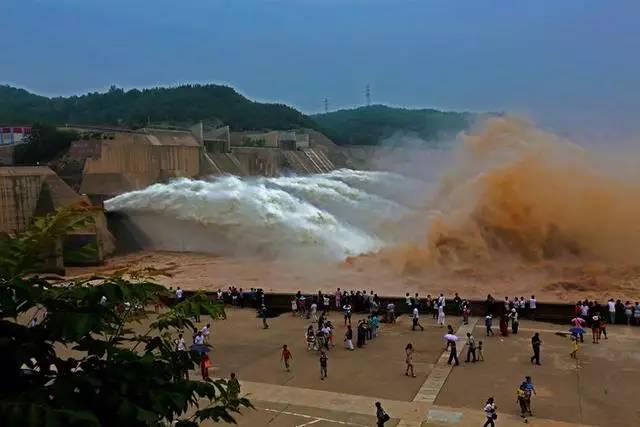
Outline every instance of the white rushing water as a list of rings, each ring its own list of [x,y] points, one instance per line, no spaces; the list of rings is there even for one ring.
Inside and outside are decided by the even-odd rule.
[[[416,198],[416,192],[424,190],[423,183],[393,173],[358,171],[343,169],[324,174],[271,178],[241,178],[233,176],[212,177],[205,180],[177,179],[166,184],[156,184],[144,189],[120,195],[105,202],[105,209],[127,214],[146,237],[146,245],[156,249],[202,251],[221,254],[241,254],[274,257],[322,257],[336,259],[376,251],[391,242],[389,229],[401,222],[424,198]]]

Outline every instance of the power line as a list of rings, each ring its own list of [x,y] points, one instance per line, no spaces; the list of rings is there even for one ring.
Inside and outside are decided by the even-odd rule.
[[[328,98],[325,98],[324,101],[324,109],[325,113],[328,113],[329,109],[329,103]]]

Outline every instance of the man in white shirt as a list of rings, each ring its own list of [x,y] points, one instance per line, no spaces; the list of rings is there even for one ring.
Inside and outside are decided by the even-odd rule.
[[[198,332],[194,339],[194,344],[203,345],[204,343],[204,338],[202,334],[202,332]]]
[[[316,314],[317,310],[317,305],[314,301],[311,305],[310,310],[311,318],[313,322],[317,322],[317,318]]]
[[[442,292],[438,298],[438,305],[444,307],[445,307],[446,303],[446,300]]]
[[[535,320],[535,316],[537,304],[537,299],[536,301],[535,295],[531,295],[529,302],[530,318],[533,320]]]
[[[419,320],[419,311],[417,307],[414,307],[413,311],[412,320],[412,330],[415,330],[416,327],[420,327],[421,330],[424,331],[424,329],[422,325],[420,325]]]
[[[204,338],[204,341],[208,342],[209,337],[210,333],[210,325],[208,322],[201,330],[202,334]]]
[[[610,324],[615,324],[616,313],[616,309],[614,300],[610,299],[608,302],[609,320]]]
[[[176,297],[177,301],[177,302],[181,302],[183,298],[183,290],[179,287],[178,286],[175,292]]]

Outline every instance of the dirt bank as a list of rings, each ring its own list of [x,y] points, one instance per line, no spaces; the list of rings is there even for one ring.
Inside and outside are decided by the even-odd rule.
[[[386,295],[403,295],[407,292],[418,292],[422,295],[440,293],[451,294],[456,291],[465,297],[484,298],[489,293],[499,298],[535,294],[540,301],[574,301],[583,297],[602,301],[609,298],[640,299],[640,265],[631,266],[627,265],[612,266],[602,264],[538,263],[526,265],[509,264],[460,267],[455,270],[436,268],[401,274],[375,257],[358,259],[345,263],[288,263],[284,261],[268,261],[240,258],[228,258],[196,253],[162,252],[148,251],[112,258],[101,268],[70,268],[66,270],[70,278],[98,273],[104,274],[126,268],[138,269],[148,267],[162,270],[172,276],[158,278],[159,282],[173,287],[180,286],[184,289],[214,290],[231,286],[246,288],[261,287],[267,291],[293,292],[299,290],[314,292],[318,290],[333,291],[338,287],[345,289],[367,289]]]

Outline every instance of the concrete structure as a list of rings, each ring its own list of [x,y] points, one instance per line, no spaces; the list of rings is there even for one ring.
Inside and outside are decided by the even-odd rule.
[[[5,145],[0,145],[0,166],[10,166],[14,164],[15,144]]]
[[[231,132],[231,146],[270,148],[279,148],[285,150],[295,150],[303,148],[308,148],[310,144],[309,134],[303,131],[290,130],[288,131],[280,131],[275,130],[271,131],[255,131]]]
[[[0,167],[0,232],[9,233],[16,233],[25,230],[36,216],[48,214],[58,209],[80,205],[89,205],[89,200],[77,194],[48,167],[38,166],[34,167]],[[114,247],[112,239],[106,228],[106,221],[102,212],[97,211],[94,216],[94,223],[83,230],[77,230],[69,234],[54,252],[53,256],[55,269],[61,268],[63,250],[69,252],[77,252],[80,248],[90,244],[94,247],[95,252],[91,257],[79,261],[91,264],[101,262],[107,254],[111,253]]]
[[[99,143],[99,154],[88,156],[85,161],[80,193],[89,195],[93,201],[101,201],[125,192],[143,188],[149,185],[176,177],[197,177],[200,173],[200,162],[201,144],[192,132],[160,129],[143,129],[135,131],[122,131],[112,132],[107,139],[102,139]]]

